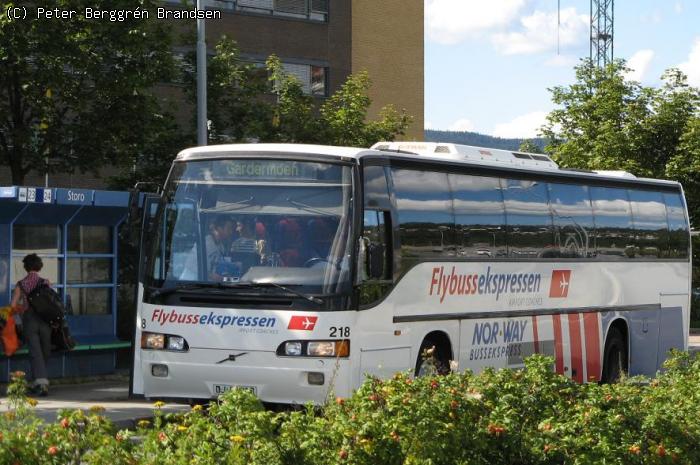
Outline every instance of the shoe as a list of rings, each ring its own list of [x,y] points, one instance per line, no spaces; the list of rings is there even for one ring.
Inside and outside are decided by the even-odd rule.
[[[28,394],[31,395],[41,397],[47,397],[48,395],[48,386],[46,385],[34,385],[28,388]]]

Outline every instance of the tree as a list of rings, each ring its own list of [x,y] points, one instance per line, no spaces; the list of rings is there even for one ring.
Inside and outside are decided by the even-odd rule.
[[[695,117],[688,122],[686,129],[680,139],[677,149],[665,167],[665,174],[667,178],[676,180],[682,183],[684,187],[690,215],[693,223],[697,226],[700,221],[700,117]]]
[[[529,153],[543,153],[542,148],[532,139],[524,139],[520,144],[519,151]]]
[[[675,153],[680,139],[689,121],[700,109],[700,94],[697,89],[688,86],[686,77],[678,70],[669,70],[663,76],[664,86],[658,89],[642,86],[637,82],[626,80],[625,75],[628,70],[623,60],[618,60],[601,69],[586,61],[576,67],[577,82],[568,87],[557,87],[550,89],[554,103],[560,106],[549,114],[542,132],[549,141],[546,150],[553,158],[564,166],[575,168],[625,170],[641,176],[665,177],[667,164]]]
[[[210,126],[208,139],[210,143],[228,143],[260,140],[271,131],[272,111],[268,102],[261,98],[269,89],[266,69],[243,60],[236,42],[223,35],[215,47],[215,53],[207,62],[207,117]],[[194,109],[197,105],[195,53],[189,55],[190,66],[184,69],[185,92]],[[197,113],[193,112],[193,124]]]
[[[380,110],[378,120],[367,121],[367,112],[372,101],[367,94],[371,84],[368,73],[363,71],[348,77],[346,81],[320,108],[323,138],[323,142],[328,144],[345,146],[368,147],[381,140],[393,140],[398,135],[403,135],[413,118],[404,111],[399,112],[391,105],[387,105]]]
[[[13,184],[22,184],[27,173],[32,170],[64,171],[68,172],[96,170],[105,164],[122,164],[136,151],[142,150],[150,136],[149,131],[158,127],[163,114],[150,91],[156,83],[167,81],[172,75],[171,41],[168,26],[161,22],[142,18],[127,18],[123,21],[87,20],[79,15],[68,20],[13,20],[7,16],[7,8],[13,5],[6,3],[0,13],[0,148],[0,158],[11,168]],[[109,10],[134,10],[133,0],[100,1],[74,0],[59,0],[53,5],[62,9],[82,12],[87,6]],[[154,9],[158,3],[154,0],[139,0],[141,10]],[[34,1],[14,5],[34,9]]]

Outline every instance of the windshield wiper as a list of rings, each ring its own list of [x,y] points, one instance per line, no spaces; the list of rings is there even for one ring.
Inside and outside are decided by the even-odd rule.
[[[219,282],[213,282],[211,283],[195,283],[175,285],[171,287],[161,288],[157,288],[153,290],[151,295],[154,297],[166,295],[180,291],[210,289],[229,289],[236,286],[229,283]]]
[[[257,288],[274,287],[303,298],[315,304],[321,305],[325,302],[323,300],[317,297],[312,296],[293,289],[290,287],[286,286],[273,282],[258,282],[247,281],[243,282],[239,282],[233,286]]]
[[[303,298],[313,303],[320,305],[324,303],[322,299],[302,293],[289,287],[272,282],[252,282],[248,281],[242,282],[233,282],[235,283],[221,282],[199,283],[182,284],[164,288],[157,288],[151,293],[152,297],[164,296],[175,292],[191,290],[214,289],[225,290],[239,288],[265,288],[274,287]]]

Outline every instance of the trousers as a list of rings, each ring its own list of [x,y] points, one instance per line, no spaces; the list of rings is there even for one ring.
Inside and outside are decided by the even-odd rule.
[[[51,327],[44,321],[30,308],[22,316],[24,336],[29,348],[30,362],[34,378],[35,384],[42,385],[49,385],[47,365],[51,350]]]

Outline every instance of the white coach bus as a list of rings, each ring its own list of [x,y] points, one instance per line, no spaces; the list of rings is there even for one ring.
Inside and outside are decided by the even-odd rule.
[[[580,382],[616,380],[620,373],[655,375],[670,348],[686,349],[689,322],[690,280],[690,237],[687,211],[681,186],[674,182],[638,178],[623,172],[589,172],[561,169],[547,156],[439,143],[380,143],[369,149],[273,144],[211,146],[184,150],[175,159],[147,239],[140,281],[133,392],[150,397],[212,398],[236,385],[250,389],[265,403],[323,402],[331,392],[347,397],[369,374],[386,377],[398,371],[426,372],[421,352],[432,346],[440,369],[522,368],[524,357],[539,352],[555,357],[554,370]]]

